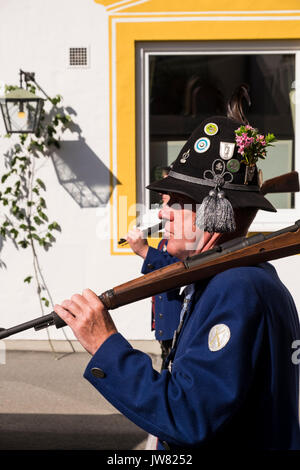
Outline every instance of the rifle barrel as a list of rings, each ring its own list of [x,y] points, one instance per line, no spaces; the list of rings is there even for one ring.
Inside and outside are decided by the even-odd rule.
[[[53,311],[50,314],[39,317],[29,321],[7,329],[0,329],[0,340],[8,337],[17,333],[33,328],[37,331],[46,327],[54,325],[58,328],[66,325],[64,321]]]

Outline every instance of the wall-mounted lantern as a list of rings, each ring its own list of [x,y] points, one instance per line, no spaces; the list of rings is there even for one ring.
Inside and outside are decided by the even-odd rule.
[[[23,76],[25,81],[26,85],[30,82],[35,83],[38,88],[44,93],[47,98],[49,98],[36,82],[34,73],[25,72],[20,69],[20,87],[6,93],[4,96],[0,97],[0,105],[7,133],[36,133],[38,128],[45,99],[38,96],[32,93],[27,89],[23,87]]]

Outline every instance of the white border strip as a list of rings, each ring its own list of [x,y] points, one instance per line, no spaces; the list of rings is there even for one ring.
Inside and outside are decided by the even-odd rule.
[[[114,13],[113,14],[117,13],[121,10],[128,8],[130,8],[136,5],[148,2],[150,0],[142,0],[136,1],[131,3],[126,0],[117,3],[122,4],[127,3],[127,4],[118,8],[116,8],[112,10],[107,10],[108,14]],[[117,5],[116,3],[115,5]],[[122,12],[121,14],[123,14]]]
[[[145,94],[144,98],[145,120],[145,130],[144,128],[145,141],[149,144],[145,146],[145,178],[146,186],[150,181],[149,167],[150,157],[150,150],[149,146],[150,138],[150,126],[149,122],[150,120],[149,115],[150,117],[149,98],[149,57],[152,53],[145,53],[144,62],[145,71],[144,82],[144,86]],[[145,193],[145,203],[147,210],[149,206],[150,196],[150,191],[146,190]]]
[[[134,12],[123,12],[119,14],[121,15],[136,16],[140,15],[141,16],[167,16],[174,15],[178,16],[187,15],[195,15],[199,16],[206,15],[245,15],[243,16],[258,14],[256,15],[265,14],[273,15],[288,14],[300,14],[300,10],[275,10],[247,11],[232,11],[228,10],[226,11],[199,11],[191,12],[193,11],[179,12]],[[149,0],[141,0],[131,4],[129,4],[122,8],[129,8],[134,5],[140,3],[144,3]],[[108,13],[112,13],[109,10]],[[124,3],[123,1],[119,3]]]
[[[300,21],[300,16],[206,16],[197,15],[190,17],[189,16],[183,17],[176,17],[172,18],[168,17],[154,18],[124,18],[117,18],[113,21],[120,22],[180,22],[184,22],[188,21],[192,22],[201,21],[205,21],[209,22],[214,21],[237,21],[235,22],[242,21],[292,21],[296,20]]]
[[[296,51],[295,64],[295,88],[296,86],[295,93],[295,127],[294,131],[295,141],[295,170],[300,174],[300,102],[297,103],[297,101],[300,97],[300,51]],[[295,208],[300,208],[300,192],[295,193]]]
[[[116,92],[116,23],[114,20],[112,23],[112,39],[111,46],[112,50],[111,55],[111,71],[112,75],[111,80],[112,91],[111,89],[112,97],[112,120],[111,118],[112,126],[112,171],[113,175],[117,176],[117,118],[116,105],[117,101]],[[118,241],[118,234],[117,230],[118,226],[118,200],[117,195],[118,191],[116,185],[113,195],[113,247],[114,251],[119,252],[123,252],[126,250],[120,250],[117,243]]]
[[[122,0],[117,2],[116,2],[106,6],[106,10],[111,9],[115,7],[117,7],[121,5],[128,4],[125,6],[129,7],[133,6],[138,3],[140,3],[140,0]],[[144,2],[150,1],[148,0],[141,0]]]

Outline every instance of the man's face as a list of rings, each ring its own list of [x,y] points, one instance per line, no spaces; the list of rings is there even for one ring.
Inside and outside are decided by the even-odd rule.
[[[189,198],[178,194],[170,194],[170,199],[166,205],[161,210],[159,216],[160,218],[165,220],[165,233],[164,237],[168,239],[167,251],[172,255],[182,260],[200,251],[203,245],[204,235],[203,231],[196,227],[196,203]]]

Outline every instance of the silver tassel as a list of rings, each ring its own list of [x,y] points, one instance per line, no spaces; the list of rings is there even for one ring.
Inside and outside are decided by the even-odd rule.
[[[201,229],[210,233],[218,232],[217,233],[231,232],[235,231],[236,227],[232,205],[228,199],[226,199],[224,191],[218,189],[214,189],[209,192],[209,195],[204,198],[200,207],[196,213],[196,225]]]

